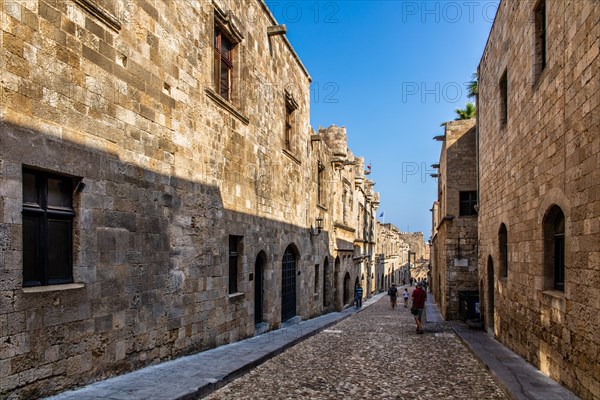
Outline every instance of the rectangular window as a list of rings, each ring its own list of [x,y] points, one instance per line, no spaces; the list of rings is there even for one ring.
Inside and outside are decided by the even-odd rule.
[[[291,151],[292,149],[292,142],[294,134],[294,115],[295,109],[288,104],[286,104],[285,130],[285,149]]]
[[[284,145],[286,150],[290,151],[294,151],[296,128],[296,111],[298,108],[298,103],[296,102],[292,93],[287,90],[284,91],[285,99],[285,116]]]
[[[231,101],[232,85],[233,61],[233,47],[232,43],[228,38],[224,36],[220,29],[216,28],[214,32],[214,74],[215,90],[223,99]]]
[[[318,165],[317,184],[317,203],[322,206],[324,199],[324,193],[323,176],[325,168],[319,161]]]
[[[477,200],[477,191],[462,191],[458,193],[460,197],[459,200],[459,216],[465,216],[476,215],[475,207]]]
[[[23,168],[23,204],[22,208],[23,222],[23,287],[73,283],[72,262],[72,235],[74,212],[72,201],[73,185],[73,178],[42,171]]]
[[[314,284],[314,292],[315,294],[318,292],[319,282],[320,282],[319,277],[319,264],[315,264]]]
[[[506,69],[499,82],[500,100],[500,121],[502,126],[506,125],[508,121],[508,85],[507,72]]]
[[[229,294],[238,293],[239,268],[239,259],[240,245],[242,237],[236,236],[229,236]]]
[[[534,64],[537,79],[546,66],[547,58],[547,25],[546,2],[545,0],[540,0],[537,5],[534,11],[535,25],[535,50],[535,59]]]

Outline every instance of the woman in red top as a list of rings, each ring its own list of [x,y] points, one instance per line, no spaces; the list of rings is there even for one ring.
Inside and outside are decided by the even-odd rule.
[[[416,289],[412,292],[412,305],[411,312],[414,308],[417,312],[416,314],[413,313],[415,317],[417,333],[421,334],[424,332],[422,328],[422,322],[421,320],[426,298],[426,292],[422,288],[422,283],[418,281]]]

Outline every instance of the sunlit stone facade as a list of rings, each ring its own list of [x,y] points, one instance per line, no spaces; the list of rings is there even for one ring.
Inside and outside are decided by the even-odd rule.
[[[596,1],[583,0],[569,2],[550,0],[532,2],[501,1],[479,68],[479,95],[478,104],[480,189],[479,220],[479,284],[485,311],[485,323],[491,333],[546,374],[571,389],[583,399],[598,399],[600,392],[600,205],[600,165],[599,90],[600,8]]]
[[[35,398],[277,328],[285,321],[314,316],[349,304],[357,281],[365,287],[365,296],[374,291],[374,223],[379,197],[365,176],[364,163],[347,149],[345,128],[330,127],[315,133],[309,125],[310,76],[262,0],[224,1],[33,0],[0,2],[2,34],[0,45],[1,100],[0,111],[0,397]]]

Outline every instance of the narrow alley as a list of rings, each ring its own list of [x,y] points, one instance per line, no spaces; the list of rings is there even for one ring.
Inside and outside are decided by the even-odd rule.
[[[404,308],[400,302],[395,311],[391,309],[387,295],[365,309],[309,338],[270,360],[207,397],[209,399],[244,399],[289,398],[332,399],[348,398],[365,399],[506,399],[505,395],[485,369],[459,340],[447,322],[427,323],[424,335],[416,335],[414,320],[408,308]]]

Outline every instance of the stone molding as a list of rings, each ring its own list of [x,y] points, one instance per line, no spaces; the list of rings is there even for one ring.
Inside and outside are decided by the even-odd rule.
[[[226,110],[239,120],[245,125],[249,125],[249,119],[245,116],[239,111],[230,103],[224,99],[219,95],[211,88],[206,88],[205,91],[206,95],[218,105]]]
[[[96,4],[91,0],[72,0],[82,8],[88,13],[93,16],[104,24],[112,30],[117,33],[121,30],[122,26],[118,19],[107,11],[102,8]]]

